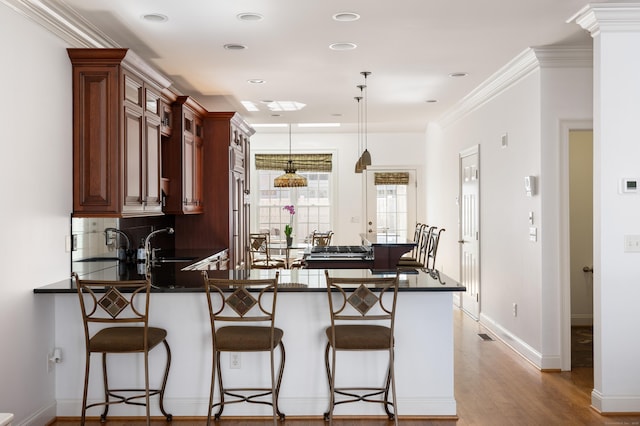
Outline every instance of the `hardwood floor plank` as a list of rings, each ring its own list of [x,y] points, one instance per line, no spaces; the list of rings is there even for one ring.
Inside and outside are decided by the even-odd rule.
[[[588,425],[599,426],[640,424],[640,415],[630,415],[602,416],[590,407],[590,396],[593,385],[593,368],[576,368],[569,372],[541,372],[499,340],[484,340],[477,334],[489,332],[459,310],[454,310],[455,397],[457,402],[458,420],[439,419],[435,420],[403,419],[400,411],[400,425],[405,426],[467,426]],[[334,419],[334,426],[387,426],[393,423],[384,419]],[[269,419],[223,419],[216,426],[268,426],[274,423]],[[97,420],[88,422],[86,426],[142,426],[146,423],[142,419],[128,420],[118,419],[101,423]],[[322,426],[326,424],[322,418],[291,419],[281,422],[281,426]],[[201,426],[206,424],[206,418],[177,419],[170,423],[174,426]],[[77,419],[57,421],[50,426],[67,426],[80,424]],[[153,420],[151,426],[165,426],[169,424],[163,420]]]

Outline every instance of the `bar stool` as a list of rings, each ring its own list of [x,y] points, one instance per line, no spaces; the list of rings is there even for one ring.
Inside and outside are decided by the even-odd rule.
[[[428,227],[425,226],[422,231],[422,234],[419,240],[418,248],[416,258],[412,260],[401,258],[398,262],[397,267],[415,267],[422,268],[426,267],[426,262],[429,251],[429,245],[431,241],[431,236],[435,231],[438,228],[434,226]]]
[[[423,234],[423,230],[429,226],[425,224],[417,223],[414,232],[413,240],[415,245],[411,251],[407,254],[403,255],[400,259],[401,262],[417,262],[417,256]]]
[[[209,278],[206,271],[203,271],[204,283],[209,311],[213,348],[212,371],[207,425],[211,424],[211,412],[215,407],[219,407],[214,416],[215,421],[219,420],[225,405],[244,402],[271,405],[273,410],[273,422],[277,425],[277,419],[284,420],[285,416],[278,408],[278,397],[285,364],[285,349],[282,341],[283,331],[275,326],[278,274],[276,270],[274,279],[227,279]],[[221,352],[269,352],[271,387],[261,387],[229,388],[223,384],[220,356]],[[213,400],[216,372],[217,370],[220,401],[214,404]],[[277,346],[280,350],[280,363],[277,378],[275,372],[275,350]],[[257,300],[249,289],[254,289],[258,293]],[[258,399],[266,396],[271,396],[270,400]],[[226,402],[225,396],[235,398]],[[232,324],[244,323],[250,325],[234,325]]]
[[[106,421],[109,405],[122,403],[146,407],[146,424],[150,425],[150,396],[159,395],[159,408],[167,421],[172,421],[172,415],[165,411],[163,400],[171,361],[171,351],[166,339],[167,333],[165,329],[154,327],[149,327],[148,318],[151,285],[149,280],[108,281],[104,280],[82,280],[73,272],[81,307],[84,328],[86,355],[81,424],[85,424],[86,410],[91,407],[104,405],[104,410],[100,417],[102,422]],[[110,389],[108,384],[107,363],[107,354],[143,353],[145,388]],[[95,353],[102,354],[102,364],[104,387],[104,401],[87,405],[87,400],[91,355]],[[167,360],[161,386],[157,389],[149,389],[149,369],[148,352],[161,343],[165,346]],[[144,402],[135,401],[144,398]]]
[[[429,272],[436,270],[436,257],[440,239],[442,233],[446,230],[442,228],[436,232],[434,231],[430,233],[429,238],[430,240],[428,246],[427,254],[424,267]]]
[[[382,404],[389,419],[398,425],[395,378],[394,373],[394,335],[395,313],[399,281],[397,273],[394,277],[347,278],[333,277],[325,270],[330,312],[331,324],[325,331],[328,341],[325,351],[325,362],[330,391],[329,409],[323,416],[332,424],[334,408],[339,404],[362,401]],[[389,357],[385,380],[383,385],[376,387],[355,385],[335,387],[336,355],[337,351],[387,351]],[[389,391],[393,397],[389,402]],[[347,397],[336,400],[336,396]]]

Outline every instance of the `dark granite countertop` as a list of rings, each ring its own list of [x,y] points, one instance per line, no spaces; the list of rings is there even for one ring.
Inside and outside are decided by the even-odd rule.
[[[151,268],[152,293],[174,293],[197,292],[203,291],[203,280],[202,271],[194,270],[181,270],[194,262],[177,262],[162,264]],[[400,272],[400,291],[442,292],[465,291],[466,289],[453,279],[437,271],[429,272],[418,269],[409,269]],[[279,269],[279,291],[292,292],[326,292],[324,269]],[[82,278],[111,280],[144,279],[144,273],[140,274],[135,264],[119,264],[117,260],[103,261],[102,269],[86,274]],[[269,278],[275,275],[276,270],[252,269],[250,270],[214,270],[206,272],[211,277],[238,279],[247,278]],[[34,293],[40,294],[53,293],[76,293],[74,281],[70,278],[34,289]],[[353,277],[390,276],[393,273],[374,273],[367,269],[333,269],[328,271],[332,276]]]

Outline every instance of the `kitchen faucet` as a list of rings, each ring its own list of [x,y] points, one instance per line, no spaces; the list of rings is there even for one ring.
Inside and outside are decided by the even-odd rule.
[[[129,253],[130,247],[130,242],[129,238],[126,233],[116,228],[109,227],[104,229],[105,237],[105,245],[109,245],[111,243],[110,234],[112,232],[118,235],[122,235],[126,241],[126,245],[123,253],[121,248],[117,246],[118,254],[118,260],[126,260]]]
[[[147,266],[150,266],[151,260],[152,262],[154,256],[153,251],[151,247],[150,241],[152,237],[160,233],[174,234],[174,230],[171,226],[166,228],[160,229],[152,232],[148,234],[145,240],[144,246],[145,250],[145,259]]]

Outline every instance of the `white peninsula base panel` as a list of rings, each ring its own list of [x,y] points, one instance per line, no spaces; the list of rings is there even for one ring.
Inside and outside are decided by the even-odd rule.
[[[406,291],[399,294],[396,322],[396,379],[399,416],[456,416],[456,402],[454,396],[454,356],[452,291],[434,292]],[[211,374],[211,338],[206,301],[204,292],[186,293],[152,293],[151,298],[151,325],[166,328],[172,353],[172,361],[165,396],[165,409],[174,416],[206,416]],[[286,362],[279,401],[281,411],[288,416],[322,416],[328,406],[328,387],[324,362],[326,339],[324,332],[330,321],[326,292],[279,292],[276,322],[284,331]],[[57,417],[79,416],[81,412],[85,350],[81,316],[77,296],[72,294],[55,294],[56,347],[62,350],[62,361],[55,366]],[[364,378],[378,385],[383,382],[387,361],[386,354],[351,353],[337,355],[337,386],[342,381]],[[232,369],[228,353],[221,358],[224,382],[241,385],[261,380],[263,386],[269,386],[268,355],[241,353],[239,368]],[[132,387],[131,378],[137,378],[143,384],[143,357],[110,355],[110,381],[111,386]],[[242,403],[226,406],[222,416],[270,416],[271,408],[267,405]],[[381,404],[359,403],[337,405],[335,415],[385,415]],[[94,354],[88,400],[99,400],[102,395],[101,358]],[[159,384],[165,356],[164,351],[156,349],[150,353],[151,386]],[[144,408],[120,404],[109,407],[109,416],[144,416]],[[153,396],[151,406],[153,417],[162,415]],[[102,412],[100,407],[89,409],[88,415],[97,416]]]

